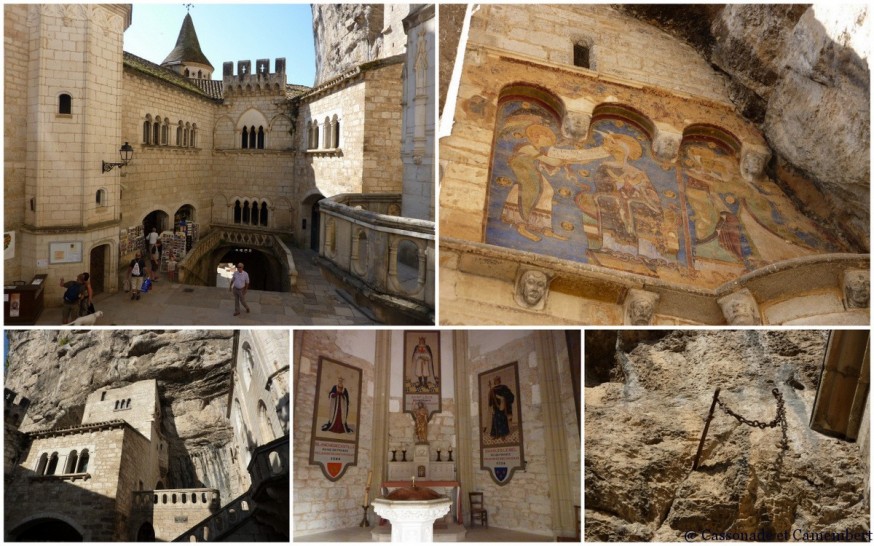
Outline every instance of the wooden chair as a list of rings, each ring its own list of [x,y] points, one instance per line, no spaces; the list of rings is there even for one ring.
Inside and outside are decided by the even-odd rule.
[[[472,525],[478,518],[481,524],[487,528],[488,528],[488,513],[484,506],[484,494],[481,492],[469,492],[470,512]]]

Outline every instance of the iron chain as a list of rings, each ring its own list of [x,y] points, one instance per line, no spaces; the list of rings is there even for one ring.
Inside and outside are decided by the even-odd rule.
[[[774,428],[780,424],[782,434],[781,449],[784,450],[788,449],[788,440],[786,416],[784,402],[782,395],[778,389],[774,388],[771,392],[777,401],[777,412],[775,417],[772,421],[768,422],[747,419],[729,408],[721,399],[717,398],[717,403],[724,412],[733,417],[741,423],[750,426],[762,429],[769,428]]]

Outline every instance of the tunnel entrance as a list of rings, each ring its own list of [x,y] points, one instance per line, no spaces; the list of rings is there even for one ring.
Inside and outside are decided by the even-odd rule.
[[[267,291],[282,291],[282,268],[279,260],[275,257],[258,249],[242,247],[229,248],[225,247],[216,249],[214,253],[215,263],[212,270],[215,271],[215,286],[227,288],[236,265],[242,262],[250,280],[249,289]]]
[[[84,540],[82,534],[69,524],[61,520],[53,518],[40,518],[42,519],[33,520],[12,531],[9,535],[13,536],[15,541],[24,542],[80,542]]]

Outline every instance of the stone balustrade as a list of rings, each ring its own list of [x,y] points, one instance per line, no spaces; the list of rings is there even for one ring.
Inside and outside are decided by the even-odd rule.
[[[218,489],[202,488],[187,488],[183,489],[169,489],[138,491],[134,491],[134,509],[144,509],[153,510],[162,505],[182,506],[186,505],[197,508],[210,506],[219,503],[220,498]]]
[[[355,278],[369,290],[398,302],[407,302],[433,313],[435,257],[434,249],[435,231],[433,222],[397,216],[401,213],[400,194],[342,194],[320,201],[321,234],[319,248],[319,257],[322,264],[326,262],[345,276]]]
[[[174,542],[199,542],[214,541],[241,523],[251,515],[252,503],[248,491],[212,515],[199,522],[189,530],[178,536]]]
[[[257,492],[263,483],[286,476],[290,473],[289,451],[289,436],[287,435],[262,446],[256,448],[247,469],[252,481],[250,491]]]

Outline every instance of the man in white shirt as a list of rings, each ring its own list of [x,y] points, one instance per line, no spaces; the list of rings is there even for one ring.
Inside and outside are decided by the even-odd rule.
[[[244,263],[238,263],[235,271],[232,276],[229,288],[233,292],[235,299],[235,311],[234,316],[240,315],[240,304],[245,308],[247,313],[249,313],[250,309],[244,300],[250,283],[248,273],[244,271]]]
[[[156,252],[158,238],[159,238],[156,228],[152,228],[152,232],[148,235],[149,253],[150,256]]]

